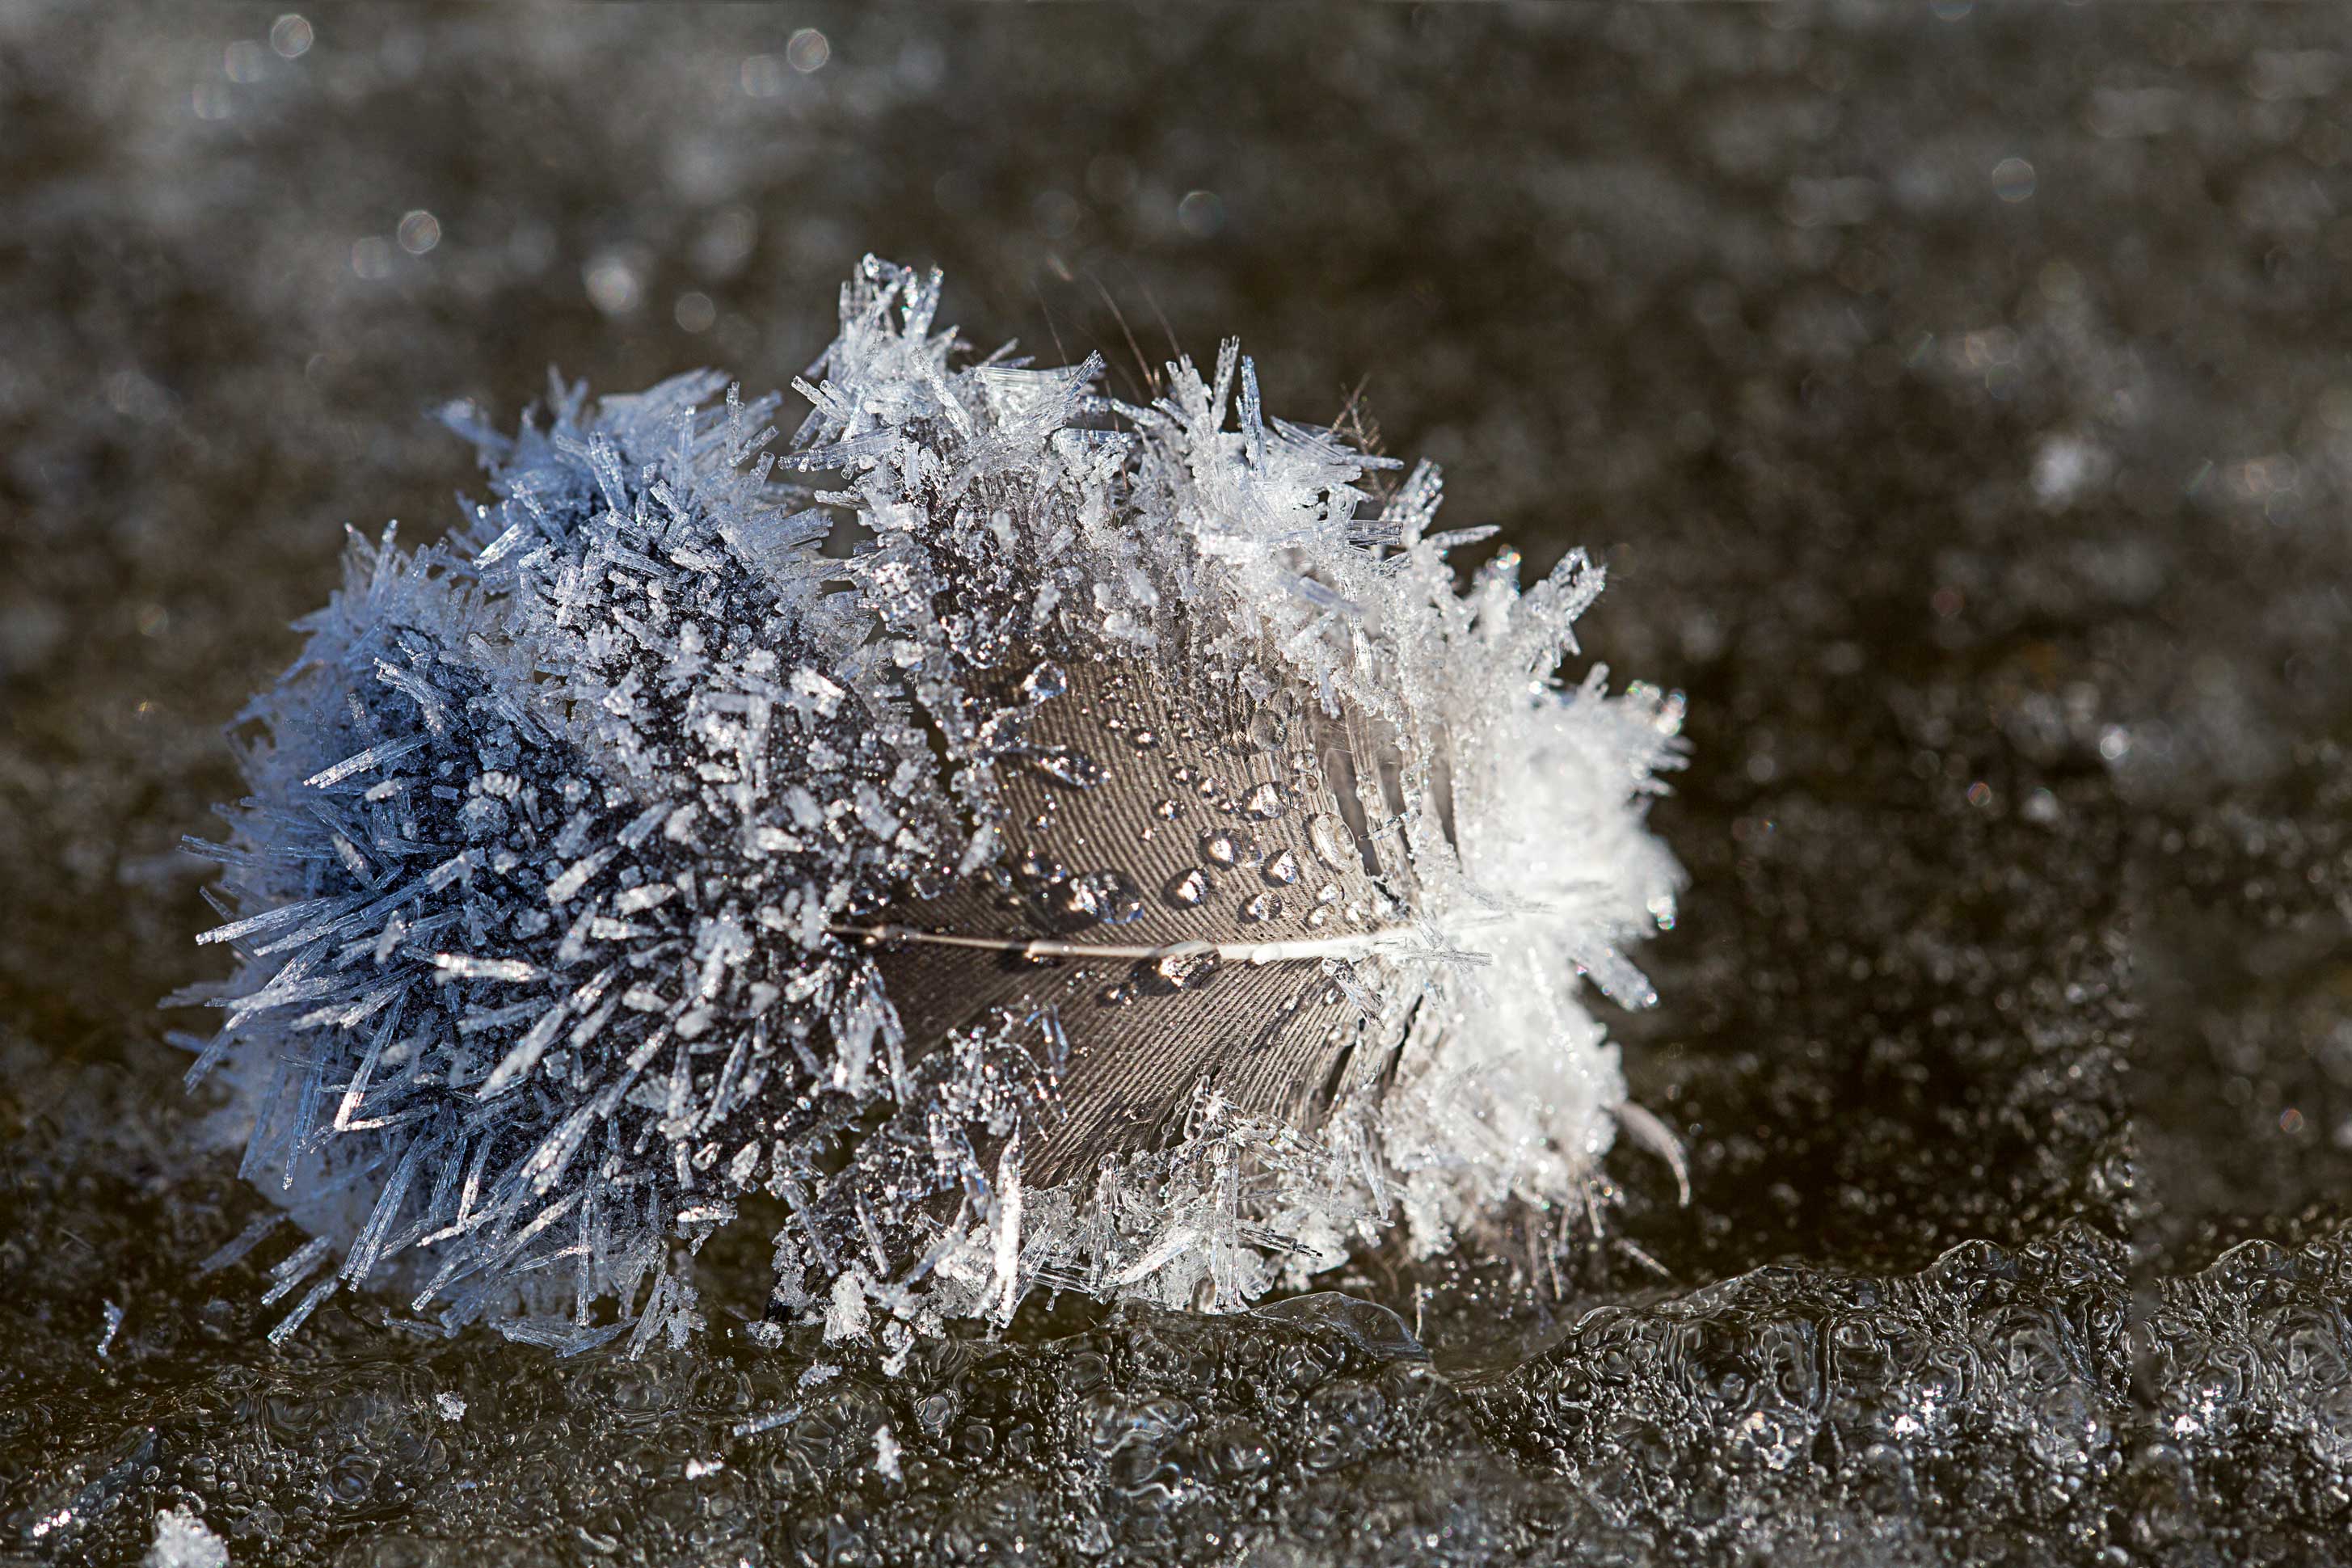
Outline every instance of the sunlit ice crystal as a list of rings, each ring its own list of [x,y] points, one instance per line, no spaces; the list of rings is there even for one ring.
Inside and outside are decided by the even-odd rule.
[[[1626,1103],[1614,1048],[1583,1001],[1582,977],[1628,1006],[1653,999],[1626,950],[1671,916],[1680,874],[1644,814],[1679,753],[1677,699],[1559,676],[1601,574],[1580,552],[1528,589],[1507,554],[1462,584],[1446,552],[1485,532],[1433,533],[1440,480],[1261,411],[1255,367],[1227,343],[1208,375],[1180,359],[1148,405],[1106,396],[1097,363],[1040,370],[1007,348],[976,362],[936,319],[940,282],[871,258],[843,289],[839,337],[795,388],[811,412],[779,441],[776,411],[706,372],[601,402],[561,383],[512,436],[453,407],[488,478],[447,539],[415,550],[354,535],[341,591],[303,623],[303,653],[231,731],[252,793],[227,812],[215,942],[238,960],[189,1077],[229,1083],[248,1176],[283,1202],[315,1238],[271,1270],[282,1336],[337,1290],[389,1285],[446,1329],[481,1320],[560,1350],[691,1331],[688,1256],[755,1193],[780,1205],[775,1306],[843,1335],[953,1312],[1005,1320],[1038,1287],[1226,1310],[1336,1262],[1401,1214],[1426,1253],[1523,1207],[1580,1213]]]

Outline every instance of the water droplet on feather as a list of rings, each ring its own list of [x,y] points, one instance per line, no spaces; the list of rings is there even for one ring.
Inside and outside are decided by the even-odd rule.
[[[1170,880],[1162,895],[1166,902],[1179,908],[1194,908],[1202,902],[1208,890],[1208,878],[1203,868],[1196,867],[1188,868]]]
[[[1123,924],[1137,919],[1144,904],[1129,879],[1118,870],[1106,869],[1059,879],[1048,885],[1044,900],[1049,923],[1066,934],[1098,924]]]
[[[1206,985],[1218,971],[1221,961],[1215,949],[1206,943],[1187,943],[1170,949],[1154,958],[1138,963],[1131,977],[1139,989],[1150,994],[1165,994],[1190,990],[1196,991]]]
[[[1359,862],[1351,844],[1351,836],[1344,822],[1337,816],[1327,813],[1316,815],[1308,824],[1309,845],[1318,858],[1334,869],[1344,870],[1353,868]]]
[[[1022,689],[1030,701],[1034,704],[1065,694],[1068,687],[1066,672],[1055,662],[1046,659],[1035,667],[1023,681]]]
[[[1073,789],[1090,790],[1098,786],[1108,777],[1108,769],[1087,753],[1066,745],[1035,748],[1025,753],[1026,760],[1034,769],[1057,784]]]

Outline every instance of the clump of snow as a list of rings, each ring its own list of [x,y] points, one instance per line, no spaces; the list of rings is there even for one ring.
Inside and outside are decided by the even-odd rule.
[[[595,403],[565,384],[513,436],[453,408],[489,473],[449,539],[412,552],[354,535],[341,591],[303,626],[303,654],[233,731],[252,794],[232,809],[215,931],[240,962],[189,1079],[225,1073],[252,1120],[244,1164],[316,1237],[271,1269],[282,1338],[338,1289],[393,1280],[444,1328],[491,1317],[511,1336],[566,1350],[680,1336],[699,1321],[683,1259],[756,1188],[782,1201],[776,1300],[841,1340],[956,1310],[1004,1319],[1039,1284],[1225,1309],[1326,1265],[1401,1212],[1427,1251],[1517,1205],[1578,1213],[1624,1100],[1614,1049],[1581,1001],[1581,976],[1628,1006],[1654,1000],[1626,949],[1672,917],[1679,872],[1643,816],[1678,751],[1678,700],[1558,677],[1602,574],[1580,552],[1529,588],[1507,553],[1462,587],[1446,552],[1486,531],[1433,532],[1440,479],[1261,411],[1254,366],[1227,343],[1210,376],[1180,360],[1149,406],[1105,396],[1098,363],[1039,370],[1004,350],[975,363],[935,320],[940,282],[871,259],[843,289],[840,336],[796,389],[813,409],[790,440],[710,373]],[[1294,1018],[1310,1019],[1284,1084],[1249,1066]],[[1152,1089],[1088,1079],[1135,1057]]]
[[[143,1560],[146,1568],[226,1568],[230,1560],[226,1545],[193,1509],[183,1506],[157,1515],[155,1536]]]
[[[862,1339],[866,1333],[870,1316],[866,1297],[866,1280],[862,1269],[852,1267],[836,1278],[830,1297],[830,1304],[824,1315],[824,1340],[828,1343]]]
[[[2096,442],[2074,432],[2059,432],[2045,436],[2036,447],[2029,481],[2037,500],[2046,510],[2062,510],[2107,480],[2113,467],[2111,455]]]

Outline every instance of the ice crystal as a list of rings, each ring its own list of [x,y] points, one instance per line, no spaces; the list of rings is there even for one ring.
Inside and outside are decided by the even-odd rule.
[[[146,1568],[226,1568],[230,1559],[225,1542],[208,1527],[199,1513],[184,1505],[157,1514],[153,1542],[143,1560]]]
[[[220,1070],[249,1119],[244,1173],[273,1188],[316,1238],[272,1269],[284,1336],[337,1289],[390,1280],[445,1328],[487,1317],[514,1337],[564,1349],[684,1335],[699,1321],[680,1260],[756,1190],[782,1201],[775,1300],[841,1339],[949,1311],[1004,1319],[1040,1285],[1225,1310],[1328,1265],[1401,1212],[1424,1251],[1518,1206],[1577,1213],[1626,1106],[1613,1047],[1580,1000],[1580,976],[1627,1005],[1652,998],[1626,948],[1671,916],[1678,871],[1643,821],[1659,772],[1677,762],[1675,699],[1558,677],[1602,574],[1580,552],[1524,591],[1508,553],[1461,582],[1446,553],[1488,531],[1432,532],[1440,479],[1261,411],[1255,368],[1228,342],[1209,376],[1180,359],[1148,407],[1106,396],[1097,363],[1041,370],[1004,350],[975,363],[935,320],[940,281],[870,259],[843,289],[838,338],[795,388],[813,408],[790,440],[711,373],[595,403],[564,384],[510,437],[453,408],[488,468],[489,494],[446,541],[413,551],[353,536],[341,592],[308,621],[302,656],[234,731],[253,794],[232,809],[216,942],[240,960],[189,1080]]]

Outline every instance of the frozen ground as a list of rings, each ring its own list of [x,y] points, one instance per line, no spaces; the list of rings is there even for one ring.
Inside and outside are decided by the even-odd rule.
[[[2330,10],[1317,11],[354,11],[0,7],[0,1561],[250,1563],[1137,1561],[2326,1562],[2352,1556],[2352,1252],[2340,1235],[2352,1156],[2352,666],[2346,665],[2352,114],[2342,19]],[[616,388],[709,361],[781,384],[825,341],[832,284],[865,249],[946,266],[971,335],[1152,358],[1236,331],[1262,354],[1270,407],[1336,414],[1358,386],[1392,450],[1447,463],[1450,524],[1497,521],[1538,566],[1583,543],[1612,569],[1587,647],[1688,693],[1695,763],[1656,819],[1694,878],[1677,931],[1644,953],[1664,1005],[1618,1019],[1633,1090],[1690,1140],[1695,1201],[1631,1155],[1607,1241],[1541,1279],[1374,1257],[1322,1298],[1244,1320],[1041,1304],[1000,1337],[932,1344],[899,1371],[795,1339],[770,1352],[725,1329],[765,1288],[762,1246],[707,1253],[708,1343],[634,1362],[401,1336],[353,1298],[273,1352],[261,1298],[289,1231],[208,1276],[196,1268],[264,1208],[198,1141],[152,997],[219,971],[187,939],[208,919],[175,845],[236,783],[216,730],[292,651],[286,623],[321,599],[346,522],[440,528],[469,460],[422,412],[460,395],[509,416],[553,363]]]

